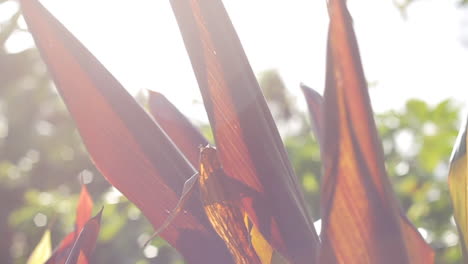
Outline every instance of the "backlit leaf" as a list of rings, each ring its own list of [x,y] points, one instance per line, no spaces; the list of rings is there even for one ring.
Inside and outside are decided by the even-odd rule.
[[[240,195],[245,193],[249,188],[239,183],[234,182],[226,176],[216,155],[216,150],[210,147],[206,147],[201,150],[200,159],[200,190],[204,207],[210,221],[219,235],[226,243],[234,258],[235,263],[242,264],[250,264],[261,263],[254,249],[251,244],[249,231],[244,222],[244,218],[245,214],[240,203]]]
[[[251,190],[246,186],[239,182],[234,181],[226,175],[219,161],[216,153],[216,149],[208,146],[201,149],[200,160],[200,174],[199,178],[202,200],[209,219],[217,232],[223,238],[235,259],[235,263],[251,263],[274,264],[288,263],[278,252],[274,250],[242,208],[240,196],[248,194]]]
[[[179,214],[186,206],[189,199],[197,189],[199,178],[199,173],[196,173],[184,183],[184,185],[181,196],[176,206],[170,213],[166,219],[161,226],[157,228],[152,236],[148,240],[143,247],[144,249],[149,243],[169,226]]]
[[[300,188],[269,110],[237,36],[221,1],[217,0],[202,1],[188,0],[171,0],[172,6],[197,78],[214,135],[220,161],[228,178],[241,183],[253,190],[248,196],[242,197],[242,206],[252,221],[257,226],[264,237],[284,256],[293,263],[314,263],[318,241],[317,236]]]
[[[323,111],[322,112],[323,99],[321,95],[314,90],[310,88],[303,84],[301,84],[301,88],[304,94],[309,111],[311,123],[311,125],[314,135],[319,143],[323,141]]]
[[[81,229],[80,230],[76,230],[70,233],[61,241],[59,245],[54,251],[51,257],[47,260],[46,264],[64,264],[67,258],[76,239]]]
[[[468,175],[467,164],[468,164],[467,147],[467,124],[460,129],[460,135],[454,148],[450,163],[449,182],[449,188],[454,210],[454,216],[459,233],[463,255],[466,262],[468,259],[468,247],[467,249],[468,241],[468,200],[468,183],[467,179]]]
[[[269,242],[267,241],[259,230],[252,222],[245,211],[244,213],[244,221],[246,226],[249,231],[251,245],[254,249],[262,264],[286,264],[290,263],[277,251],[273,248]]]
[[[47,264],[63,264],[66,260],[74,243],[75,243],[76,239],[86,223],[91,217],[93,205],[93,203],[85,184],[82,184],[82,186],[78,201],[76,212],[75,228],[73,232],[69,233],[60,243],[59,245],[54,251],[51,257],[47,260]]]
[[[329,0],[330,25],[327,60],[327,76],[323,110],[325,115],[323,156],[325,169],[324,180],[322,186],[322,233],[321,263],[433,263],[433,252],[405,217],[393,192],[385,170],[382,147],[375,126],[368,92],[350,16],[343,0]]]
[[[57,87],[75,121],[84,143],[96,166],[109,182],[119,190],[143,212],[155,228],[159,227],[167,217],[169,211],[175,207],[185,181],[196,172],[160,128],[145,112],[120,84],[92,55],[79,41],[75,38],[36,0],[21,0],[22,11],[42,56],[54,78]],[[217,236],[209,223],[199,200],[193,199],[188,202],[186,214],[180,214],[162,234],[167,241],[180,251],[188,263],[230,263],[230,255],[222,240]]]
[[[77,230],[81,230],[89,219],[91,218],[93,203],[92,199],[89,193],[85,184],[83,184],[82,187],[78,201],[78,203],[76,215],[76,228]]]
[[[149,109],[151,114],[160,126],[169,136],[174,143],[194,167],[198,167],[199,161],[199,146],[205,146],[209,143],[203,136],[198,129],[194,127],[186,117],[160,93],[149,91]]]
[[[28,259],[27,264],[42,264],[46,262],[50,257],[52,253],[51,239],[51,235],[50,230],[46,230],[43,235],[37,246],[35,248],[32,253]]]
[[[182,196],[177,206],[171,213],[165,223],[157,230],[156,235],[170,224],[178,213],[183,209],[187,200],[191,195],[192,191],[199,182],[206,183],[203,179],[211,178],[210,182],[220,177],[226,177],[220,166],[211,173],[207,172],[206,168],[220,165],[214,153],[214,149],[210,147],[206,147],[200,150],[200,146],[207,146],[207,141],[195,127],[189,122],[187,118],[176,109],[162,94],[150,91],[149,104],[150,112],[157,121],[177,146],[187,157],[194,157],[195,153],[202,153],[197,155],[195,162],[193,158],[189,159],[194,166],[201,160],[201,171],[203,178],[199,175],[195,175],[185,183]],[[286,263],[283,257],[271,247],[257,228],[250,220],[246,213],[241,209],[238,203],[239,199],[233,199],[220,202],[230,204],[230,206],[218,204],[215,206],[211,204],[205,205],[210,221],[214,222],[213,225],[216,229],[226,227],[230,230],[219,230],[221,236],[226,242],[235,258],[235,263],[243,263],[247,261],[258,262],[258,259],[253,255],[252,250],[254,250],[262,264],[281,263]],[[222,180],[209,185],[203,184],[201,188],[202,192],[202,201],[210,201],[213,194],[220,194],[229,193],[225,189],[232,187],[222,185]],[[250,243],[248,244],[247,257],[239,248],[247,239]],[[240,217],[244,218],[245,225],[239,225]]]
[[[101,217],[103,209],[94,217],[88,220],[79,234],[75,242],[65,263],[66,264],[87,264],[94,249],[95,248],[99,233]]]
[[[221,236],[232,249],[231,251],[235,258],[237,263],[241,263],[254,259],[249,261],[259,261],[253,256],[252,249],[248,250],[250,256],[244,257],[242,251],[238,249],[244,240],[251,241],[247,247],[253,247],[261,262],[265,264],[276,263],[286,263],[279,253],[273,250],[271,246],[264,238],[256,226],[254,226],[246,214],[240,208],[238,203],[239,199],[231,199],[231,201],[224,201],[231,206],[216,205],[223,210],[216,210],[212,204],[204,207],[213,223],[214,228],[227,227],[231,229],[227,230],[219,230]],[[153,116],[181,151],[188,157],[194,157],[195,153],[200,153],[200,146],[207,146],[207,141],[195,127],[189,122],[187,118],[176,109],[162,94],[150,91],[149,104],[150,112]],[[158,235],[164,229],[171,224],[176,215],[180,213],[194,190],[201,179],[199,175],[195,175],[185,183],[182,196],[178,204],[164,223],[157,231],[154,236]],[[215,156],[213,148],[207,147],[201,150],[201,172],[205,174],[205,178],[210,177],[204,168],[216,166],[220,166]],[[204,201],[214,193],[228,193],[224,189],[231,187],[222,185],[223,181],[219,181],[214,185],[202,185],[202,197],[206,196]],[[211,177],[221,176],[225,177],[222,168],[216,168],[217,173],[212,173]],[[191,163],[195,166],[200,161],[200,154],[198,154],[194,163],[194,158],[190,159]],[[240,225],[235,220],[239,221],[242,216],[246,225]]]

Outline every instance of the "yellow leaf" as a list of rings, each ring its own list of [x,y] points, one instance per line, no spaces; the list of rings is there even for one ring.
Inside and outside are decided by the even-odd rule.
[[[50,230],[46,230],[40,241],[30,256],[27,262],[27,264],[44,264],[50,257],[52,252],[51,243],[51,237]]]
[[[454,210],[454,216],[460,235],[461,244],[463,253],[465,260],[468,256],[467,252],[468,238],[468,225],[467,208],[468,204],[467,202],[468,198],[467,187],[468,187],[467,180],[468,173],[467,169],[468,159],[466,146],[467,144],[466,127],[461,130],[459,140],[454,148],[454,152],[451,159],[449,175],[449,188]]]
[[[278,252],[274,250],[255,225],[250,220],[247,214],[245,214],[244,219],[245,224],[250,234],[250,239],[252,246],[254,249],[262,264],[288,264],[289,262]]]

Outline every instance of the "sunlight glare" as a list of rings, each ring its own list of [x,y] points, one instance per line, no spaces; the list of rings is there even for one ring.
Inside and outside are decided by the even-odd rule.
[[[18,53],[31,48],[34,46],[34,41],[30,33],[21,31],[16,31],[12,33],[12,34],[7,40],[5,44],[5,48],[6,52],[11,54]]]
[[[406,99],[414,97],[433,103],[449,97],[464,102],[464,93],[468,79],[464,71],[468,66],[468,51],[463,46],[460,40],[461,23],[463,15],[462,11],[456,8],[455,1],[427,1],[415,2],[408,10],[408,19],[404,20],[392,1],[380,0],[370,2],[354,0],[348,2],[353,15],[367,80],[377,84],[370,90],[374,108],[378,112],[403,107]],[[197,120],[206,120],[203,107],[199,104],[193,105],[194,101],[201,102],[201,97],[169,1],[80,0],[43,0],[44,5],[108,68],[130,93],[135,94],[144,88],[161,92],[184,113]],[[299,96],[298,107],[304,111],[305,104],[298,86],[301,81],[322,93],[324,87],[326,34],[328,22],[326,1],[271,1],[265,0],[251,1],[247,0],[223,1],[236,29],[255,73],[274,68],[278,70],[293,95]]]
[[[8,1],[1,4],[0,5],[0,22],[3,22],[11,18],[18,9],[19,7],[18,3],[14,1]]]

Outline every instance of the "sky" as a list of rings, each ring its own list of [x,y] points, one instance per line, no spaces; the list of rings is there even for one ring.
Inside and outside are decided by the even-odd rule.
[[[390,0],[349,0],[349,7],[353,18],[367,80],[371,83],[371,101],[376,112],[401,109],[408,98],[418,98],[433,104],[447,98],[452,98],[458,103],[466,106],[468,97],[468,36],[461,35],[468,28],[468,10],[457,7],[454,0],[419,0],[409,7],[406,20]],[[168,0],[151,1],[147,0],[42,0],[42,2],[111,72],[132,94],[144,89],[156,90],[164,94],[187,115],[197,120],[206,120],[197,84]],[[292,94],[297,96],[296,102],[301,109],[305,109],[305,103],[300,94],[299,83],[303,82],[322,93],[324,88],[326,34],[328,22],[326,1],[308,0],[225,0],[223,1],[237,31],[253,69],[257,73],[270,69],[278,70]],[[10,52],[17,52],[31,45],[31,40],[27,33],[18,33],[10,39],[7,46]]]

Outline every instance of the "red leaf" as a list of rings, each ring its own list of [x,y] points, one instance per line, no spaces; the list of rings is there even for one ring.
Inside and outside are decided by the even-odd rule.
[[[81,230],[89,219],[91,218],[91,215],[93,206],[93,202],[90,196],[85,184],[82,184],[82,187],[78,202],[78,205],[76,215],[76,228],[77,230]]]
[[[204,102],[214,133],[220,160],[227,175],[256,191],[255,195],[243,198],[243,206],[252,220],[267,240],[284,256],[294,263],[310,263],[315,259],[318,239],[298,183],[270,112],[236,34],[221,1],[206,1],[172,0],[172,7],[177,19],[203,96]]]
[[[60,243],[59,245],[47,262],[47,264],[54,264],[65,263],[66,259],[69,254],[72,247],[76,239],[86,223],[91,217],[93,205],[93,203],[85,184],[82,184],[82,186],[78,202],[76,213],[76,219],[75,230],[67,235]]]
[[[149,109],[151,114],[160,126],[164,130],[179,149],[194,167],[198,167],[200,154],[199,147],[201,146],[205,146],[209,143],[203,136],[198,129],[194,127],[186,117],[160,93],[149,91]]]
[[[322,188],[322,211],[323,215],[321,263],[433,263],[433,252],[405,217],[393,192],[385,170],[382,148],[375,125],[368,92],[350,16],[343,0],[330,0],[329,4],[330,22],[327,65],[327,79],[324,99],[325,129],[325,138],[323,152],[325,172]]]
[[[79,234],[75,242],[65,263],[66,264],[77,264],[75,263],[83,264],[87,264],[93,251],[95,247],[99,234],[101,217],[103,209],[101,209],[99,213],[94,217],[88,220]]]
[[[26,20],[42,56],[54,78],[56,85],[76,123],[81,136],[96,166],[109,182],[118,189],[131,201],[139,207],[155,228],[161,225],[167,216],[167,212],[176,205],[185,180],[196,172],[160,128],[106,69],[36,0],[21,0],[22,8]],[[165,239],[182,253],[189,263],[229,263],[230,258],[229,253],[223,242],[216,234],[209,223],[199,200],[189,200],[186,214],[180,214],[162,234]]]
[[[60,243],[52,255],[46,263],[47,264],[64,264],[67,258],[76,239],[79,233],[79,230],[75,230],[67,235]]]

